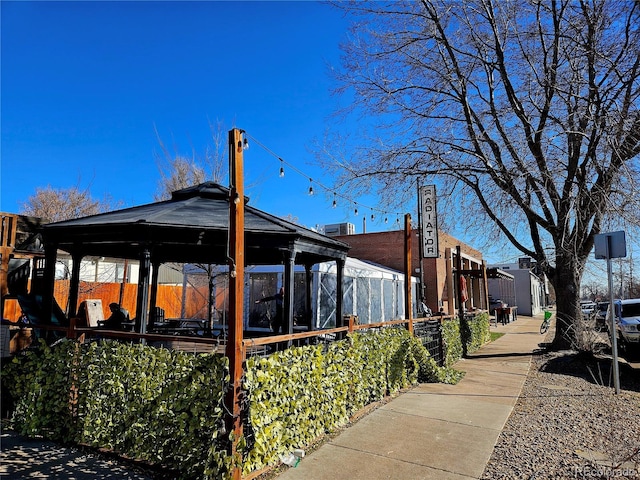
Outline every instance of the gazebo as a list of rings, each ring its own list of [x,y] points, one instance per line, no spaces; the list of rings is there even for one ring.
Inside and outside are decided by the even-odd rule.
[[[73,260],[69,296],[68,316],[73,318],[77,314],[80,270],[80,262],[84,256],[93,256],[135,260],[139,262],[140,269],[135,316],[137,332],[145,334],[150,315],[155,307],[159,265],[169,262],[219,265],[227,264],[230,258],[230,189],[213,182],[205,183],[173,192],[172,199],[77,219],[47,224],[42,229],[45,252],[45,265],[43,306],[47,312],[52,310],[55,265],[58,249],[67,252]],[[338,285],[342,284],[343,272],[349,245],[246,205],[244,212],[244,256],[246,265],[283,265],[285,290],[284,313],[288,334],[293,332],[293,274],[295,265],[303,265],[308,273],[315,264],[328,261],[336,261],[338,273]],[[336,299],[336,321],[342,320],[342,298],[339,294]]]

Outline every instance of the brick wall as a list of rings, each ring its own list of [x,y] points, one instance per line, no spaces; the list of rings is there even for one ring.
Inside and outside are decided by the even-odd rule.
[[[335,238],[350,245],[349,256],[360,259],[371,261],[402,272],[404,268],[404,230],[391,231],[339,236]],[[425,302],[435,313],[443,306],[445,313],[449,313],[446,302],[448,295],[446,284],[446,269],[445,252],[446,248],[450,248],[455,252],[456,247],[460,244],[462,253],[482,261],[482,253],[478,250],[467,245],[446,233],[439,231],[439,246],[440,258],[424,258],[423,273]],[[418,230],[412,230],[412,275],[420,275],[416,271],[419,267],[419,237]]]

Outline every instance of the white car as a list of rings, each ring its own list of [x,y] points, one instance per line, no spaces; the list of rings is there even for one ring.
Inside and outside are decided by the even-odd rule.
[[[581,301],[580,304],[581,311],[583,315],[589,315],[593,313],[597,310],[597,305],[595,302],[587,301]]]
[[[637,351],[640,350],[640,299],[629,299],[625,300],[614,300],[616,324],[616,337],[622,348],[627,349],[633,348]]]

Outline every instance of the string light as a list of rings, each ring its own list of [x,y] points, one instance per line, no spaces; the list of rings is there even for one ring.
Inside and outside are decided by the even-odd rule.
[[[243,150],[245,150],[249,149],[249,145],[248,140],[246,137],[243,140]]]
[[[310,185],[307,193],[311,196],[315,194],[313,183],[313,179],[297,168],[280,157],[255,138],[244,131],[242,131],[245,137],[243,140],[243,149],[249,149],[249,143],[247,137],[250,137],[252,141],[257,143],[261,147],[280,161],[279,177],[282,178],[285,176],[285,164],[291,169],[302,176],[309,178]],[[375,221],[375,210],[384,215],[384,224],[388,223],[388,213],[394,214],[393,213],[360,204],[347,196],[339,194],[334,191],[333,194],[332,207],[337,209],[337,197],[339,196],[348,201],[352,201],[354,205],[354,215],[358,217],[359,211],[358,206],[361,206],[365,208],[370,208],[371,212],[371,221]],[[329,191],[330,189],[316,181],[316,186],[318,186],[325,191]],[[396,211],[397,218],[396,219],[397,224],[400,225],[399,215]]]

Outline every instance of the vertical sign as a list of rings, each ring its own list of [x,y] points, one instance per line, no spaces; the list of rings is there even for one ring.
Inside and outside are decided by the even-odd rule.
[[[615,393],[619,395],[620,391],[619,370],[618,361],[616,325],[617,322],[613,291],[613,278],[611,260],[613,258],[622,258],[626,257],[626,240],[624,231],[617,231],[608,233],[598,234],[594,236],[595,256],[596,259],[607,259],[608,282],[610,299],[607,315],[610,322],[609,328],[611,336],[611,341],[613,360],[613,372]]]
[[[439,257],[437,219],[436,206],[436,189],[435,185],[426,185],[419,188],[419,200],[421,224],[422,246],[422,254],[424,258],[435,258]]]

